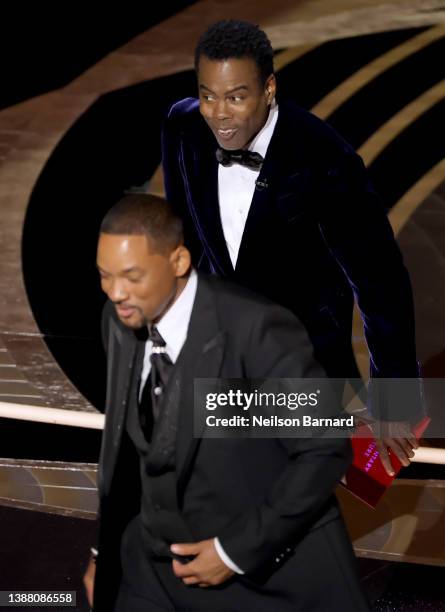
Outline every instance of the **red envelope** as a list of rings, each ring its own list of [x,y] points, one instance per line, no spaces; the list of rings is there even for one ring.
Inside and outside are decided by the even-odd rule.
[[[386,472],[380,459],[370,427],[365,424],[360,424],[351,438],[353,450],[353,463],[347,471],[341,484],[362,501],[372,508],[375,508],[378,502],[387,489],[392,483],[402,466],[395,454],[390,453],[390,458],[395,474],[391,477]],[[417,440],[422,436],[430,422],[430,417],[425,417],[411,429]]]

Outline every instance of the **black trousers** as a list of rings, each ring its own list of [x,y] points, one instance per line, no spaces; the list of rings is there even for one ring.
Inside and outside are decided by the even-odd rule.
[[[259,612],[366,612],[370,609],[361,590],[355,565],[355,559],[342,519],[336,519],[325,525],[308,533],[297,546],[295,554],[290,558],[261,585],[246,576],[236,576],[220,586],[204,588],[184,585],[173,573],[170,560],[154,560],[142,549],[139,522],[137,517],[129,524],[122,539],[121,554],[123,576],[114,612],[192,612],[249,612],[253,610]]]

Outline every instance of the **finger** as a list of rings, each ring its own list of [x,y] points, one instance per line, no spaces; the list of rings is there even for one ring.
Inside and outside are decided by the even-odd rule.
[[[173,553],[181,555],[196,555],[200,553],[201,547],[199,542],[197,543],[191,543],[171,544],[170,549]]]
[[[380,441],[376,441],[376,446],[383,466],[385,470],[389,476],[394,476],[394,470],[392,466],[386,446]]]
[[[190,586],[195,585],[199,583],[201,579],[196,576],[190,576],[192,577],[187,577],[183,579],[183,583],[188,586]]]
[[[411,430],[409,423],[403,423],[394,429],[394,433],[389,435],[388,437],[392,437],[398,439],[405,439],[409,443],[412,448],[419,448],[419,443],[417,439]]]
[[[192,562],[187,564],[183,564],[175,559],[173,559],[172,564],[172,568],[175,575],[180,578],[190,577],[195,575],[196,571],[194,567],[190,567]]]
[[[410,456],[415,456],[410,446],[402,443],[400,439],[388,439],[384,441],[391,449],[391,450],[396,456],[402,465],[406,467],[410,464]]]
[[[414,436],[410,435],[406,436],[406,439],[411,446],[411,447],[415,449],[419,448],[419,442]]]
[[[400,437],[402,438],[397,438],[395,439],[398,444],[405,450],[407,456],[410,458],[414,457],[414,453],[413,446],[409,439],[405,437]]]
[[[387,445],[391,448],[392,452],[397,456],[401,462],[403,458],[403,463],[409,465],[410,457],[414,455],[412,448],[405,439],[401,438],[388,438],[386,441]]]
[[[403,424],[403,426],[395,427],[392,431],[391,429],[387,437],[390,438],[400,439],[404,439],[411,447],[416,448],[419,446],[418,440],[417,439],[411,430],[409,424]]]

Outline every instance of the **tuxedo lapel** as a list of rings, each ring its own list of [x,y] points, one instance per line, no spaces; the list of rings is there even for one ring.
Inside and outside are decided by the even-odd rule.
[[[289,116],[290,110],[285,103],[280,105],[277,123],[268,147],[264,162],[258,177],[241,242],[236,267],[236,274],[242,276],[244,267],[248,273],[251,263],[252,253],[257,252],[258,248],[264,248],[264,239],[269,238],[266,244],[272,244],[271,234],[276,221],[276,204],[282,192],[290,189],[297,194],[299,190],[299,181],[304,181],[303,162],[301,143],[289,143]]]
[[[199,124],[193,144],[195,151],[187,150],[187,145],[183,140],[181,146],[181,163],[183,167],[183,176],[194,179],[187,181],[189,188],[189,207],[192,213],[196,227],[207,252],[212,254],[211,262],[213,267],[217,267],[212,271],[224,276],[233,274],[233,268],[227,248],[222,227],[219,208],[218,185],[218,163],[216,159],[217,142],[207,125],[201,125],[203,119],[199,116]]]
[[[119,449],[126,418],[128,403],[131,397],[131,385],[140,370],[143,352],[137,350],[139,343],[133,331],[124,329],[111,316],[109,324],[107,359],[108,365],[107,378],[106,421],[100,461],[101,472],[99,472],[98,479],[101,483],[102,492],[106,494],[111,484],[111,476],[113,472]]]
[[[213,290],[208,280],[200,275],[198,284],[198,288],[190,322],[187,339],[178,361],[178,371],[181,399],[180,404],[176,451],[176,466],[179,491],[182,486],[184,478],[200,442],[200,438],[194,436],[194,378],[215,378],[219,376],[225,349],[225,335],[219,328],[218,318]]]
[[[119,435],[121,432],[126,413],[126,408],[130,393],[130,385],[133,379],[133,374],[140,363],[143,356],[143,352],[137,351],[138,343],[137,338],[133,331],[124,329],[113,320],[110,323],[110,331],[108,352],[109,368],[108,374],[107,405],[113,404],[115,408],[113,412],[114,419],[113,424],[113,431]]]

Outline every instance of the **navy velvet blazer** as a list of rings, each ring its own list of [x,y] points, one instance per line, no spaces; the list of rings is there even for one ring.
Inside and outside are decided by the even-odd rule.
[[[293,311],[305,324],[316,350],[316,355],[331,376],[358,376],[351,348],[351,323],[354,294],[361,312],[371,359],[371,377],[417,377],[418,371],[415,350],[414,310],[410,280],[384,209],[371,186],[362,160],[333,129],[313,115],[290,102],[279,101],[279,117],[257,183],[245,228],[235,270],[228,254],[220,220],[218,198],[218,164],[215,157],[217,142],[200,113],[198,99],[188,98],[173,105],[165,121],[162,139],[166,196],[177,208],[185,222],[186,239],[198,269],[229,277]]]

